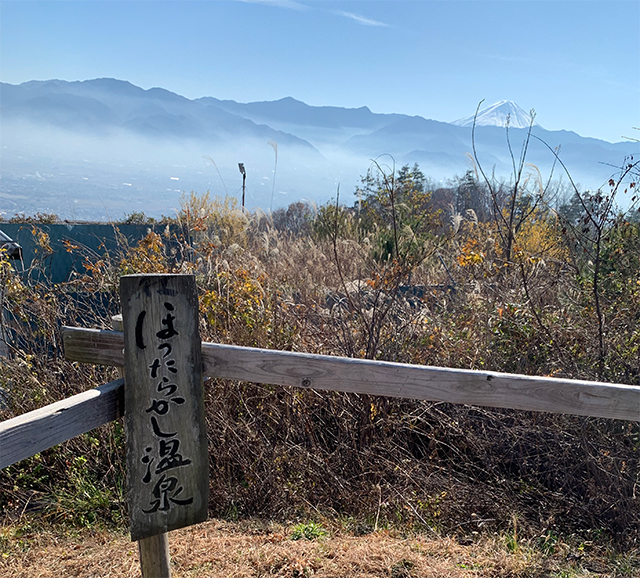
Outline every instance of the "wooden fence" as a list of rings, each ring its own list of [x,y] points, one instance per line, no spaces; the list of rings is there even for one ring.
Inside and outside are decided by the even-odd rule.
[[[203,375],[212,378],[220,378],[259,383],[433,401],[640,421],[640,387],[627,385],[480,371],[453,369],[252,348],[202,342]],[[0,469],[120,417],[124,414],[124,379],[112,382],[34,411],[0,423]],[[122,332],[64,327],[63,338],[66,359],[74,361],[114,366],[124,366],[124,338]]]
[[[468,370],[452,369],[233,346],[203,342],[201,346],[202,374],[208,377],[296,387],[493,407],[572,414],[606,418],[640,421],[640,387],[626,385]],[[124,415],[125,379],[122,378],[37,410],[0,423],[0,469],[8,466],[80,434],[84,433]],[[121,367],[125,365],[125,337],[124,332],[65,327],[63,333],[65,357],[74,361]],[[157,547],[166,549],[166,533]]]

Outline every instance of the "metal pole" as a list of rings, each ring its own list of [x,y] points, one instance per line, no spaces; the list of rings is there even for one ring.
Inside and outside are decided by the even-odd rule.
[[[242,212],[244,212],[245,202],[245,191],[246,175],[246,171],[243,175],[242,195]]]
[[[246,176],[246,172],[245,168],[244,163],[238,163],[238,166],[239,170],[243,177],[242,192],[242,211],[244,214],[245,200],[245,192]]]

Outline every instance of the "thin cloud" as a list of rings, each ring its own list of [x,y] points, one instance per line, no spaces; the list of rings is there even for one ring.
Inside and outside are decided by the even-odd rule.
[[[362,25],[368,26],[381,27],[390,27],[388,24],[378,21],[364,17],[354,13],[343,11],[335,11],[336,14],[353,20]]]
[[[296,0],[234,0],[240,2],[258,4],[267,6],[271,6],[296,10],[301,11],[311,10],[311,7]],[[364,26],[381,27],[390,27],[389,24],[365,17],[351,12],[343,11],[331,11],[335,14],[352,20]]]

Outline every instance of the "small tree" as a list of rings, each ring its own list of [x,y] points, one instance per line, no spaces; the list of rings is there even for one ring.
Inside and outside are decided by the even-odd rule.
[[[386,167],[374,160],[366,175],[361,178],[361,185],[355,189],[358,200],[354,206],[358,219],[360,234],[370,239],[376,237],[375,258],[380,261],[396,260],[400,263],[421,261],[424,257],[423,251],[425,243],[439,225],[438,214],[433,211],[430,201],[431,193],[427,188],[427,179],[416,163],[411,169],[407,164],[397,172],[394,167]]]
[[[413,272],[435,251],[439,241],[436,232],[440,223],[430,206],[430,193],[426,189],[427,180],[416,164],[412,169],[407,166],[398,171],[374,161],[357,190],[358,200],[351,209],[339,204],[339,199],[333,204],[320,207],[313,227],[318,240],[326,239],[330,241],[339,282],[339,307],[333,307],[335,319],[339,327],[344,351],[349,355],[373,359],[380,355],[391,341],[400,342],[400,336],[392,327],[397,326],[400,319],[406,319],[406,327],[410,327],[410,318],[417,313],[405,309],[401,292],[409,289]],[[390,358],[389,351],[385,351],[385,357]]]
[[[607,352],[607,335],[605,311],[608,299],[605,291],[607,280],[620,276],[619,265],[623,266],[623,260],[629,261],[629,248],[632,255],[640,250],[637,243],[637,228],[629,222],[627,216],[635,214],[640,199],[637,194],[637,181],[640,176],[640,161],[633,161],[632,157],[626,159],[618,172],[610,178],[607,184],[608,192],[598,189],[595,193],[581,192],[573,181],[568,171],[554,150],[552,151],[568,176],[573,191],[572,210],[561,214],[564,230],[577,251],[577,255],[574,264],[578,277],[583,280],[582,286],[587,288],[590,292],[597,324],[597,349],[598,365],[597,374],[599,379],[604,378]],[[620,211],[616,203],[617,196],[622,192],[633,194],[626,215]]]
[[[287,209],[281,208],[275,210],[272,214],[272,223],[274,228],[280,232],[285,232],[297,237],[308,235],[311,230],[311,224],[315,215],[315,210],[308,202],[299,201],[289,205]]]
[[[543,185],[542,177],[537,167],[526,162],[536,112],[532,109],[530,113],[530,123],[517,160],[511,143],[509,131],[509,116],[506,122],[506,136],[507,146],[512,165],[512,177],[510,183],[498,182],[494,177],[488,178],[482,166],[476,149],[475,134],[477,114],[483,101],[478,104],[472,130],[473,160],[482,177],[489,194],[489,202],[496,230],[501,242],[503,261],[507,265],[512,263],[514,244],[519,230],[530,216],[543,204],[550,185],[553,173],[553,169],[546,184]]]

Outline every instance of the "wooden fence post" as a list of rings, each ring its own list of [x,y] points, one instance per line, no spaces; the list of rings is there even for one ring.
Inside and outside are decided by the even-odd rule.
[[[144,578],[167,578],[171,577],[167,532],[206,520],[208,508],[208,457],[202,385],[202,367],[200,339],[198,329],[198,300],[194,277],[189,275],[132,275],[121,277],[122,326],[125,343],[125,421],[127,436],[127,484],[132,540],[139,542],[141,570]],[[114,330],[119,321],[114,320]]]

